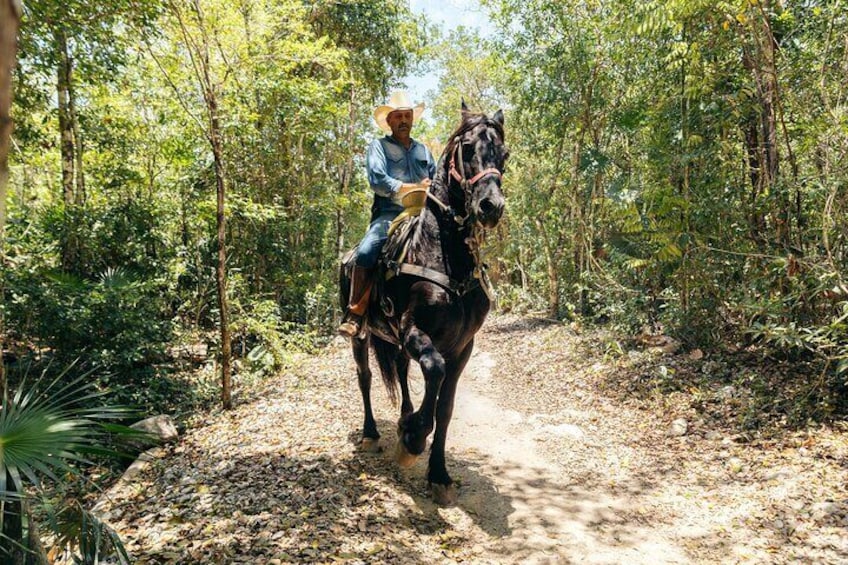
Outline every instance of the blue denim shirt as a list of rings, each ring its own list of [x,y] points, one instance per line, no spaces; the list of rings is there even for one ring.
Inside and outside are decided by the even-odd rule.
[[[387,213],[398,214],[404,210],[401,205],[392,201],[391,197],[397,192],[403,183],[416,183],[425,178],[434,179],[436,166],[432,153],[422,144],[413,139],[408,149],[389,135],[376,139],[369,144],[366,154],[366,167],[369,184],[376,194],[372,208],[372,221],[380,215]]]

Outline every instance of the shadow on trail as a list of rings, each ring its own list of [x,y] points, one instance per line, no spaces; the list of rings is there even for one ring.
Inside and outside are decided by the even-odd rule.
[[[448,469],[460,487],[457,505],[488,538],[480,540],[489,554],[504,563],[541,562],[552,558],[556,563],[579,562],[600,555],[612,560],[627,559],[633,562],[657,561],[656,555],[666,555],[659,562],[687,561],[682,550],[652,532],[660,518],[640,513],[629,507],[621,495],[638,496],[648,494],[655,486],[654,481],[636,480],[611,488],[598,476],[572,477],[568,483],[553,476],[550,469],[514,462],[495,461],[492,457],[476,452],[457,455],[448,449]],[[425,527],[450,528],[439,508],[431,502],[426,483],[426,452],[409,471],[401,471],[392,458],[394,438],[385,433],[381,440],[382,452],[378,454],[355,454],[367,472],[381,475],[394,487],[410,496],[418,511],[411,513],[425,519],[430,518]],[[379,421],[380,430],[393,430],[393,424],[387,421]],[[435,532],[416,525],[413,529],[418,533],[431,534]],[[351,443],[358,443],[359,430],[348,435]]]
[[[373,455],[355,452],[330,455],[308,445],[293,445],[237,458],[189,448],[170,455],[134,494],[112,505],[112,519],[126,524],[120,529],[138,563],[191,563],[264,562],[275,558],[287,562],[328,562],[356,558],[367,562],[426,563],[453,557],[467,559],[472,545],[481,544],[499,562],[539,562],[540,556],[552,556],[560,564],[616,546],[617,555],[631,547],[644,546],[644,530],[626,508],[611,505],[607,495],[583,485],[593,483],[582,478],[568,485],[551,478],[547,471],[513,463],[496,463],[488,456],[475,454],[449,455],[448,467],[460,486],[458,506],[484,535],[456,525],[457,513],[437,508],[430,500],[426,482],[426,457],[408,471],[401,471],[391,457],[391,442],[385,433],[383,453]],[[380,421],[381,430],[393,430],[390,421]]]
[[[679,547],[658,535],[655,530],[661,519],[657,516],[646,515],[631,507],[628,498],[620,496],[626,490],[631,497],[650,493],[651,485],[640,482],[619,486],[616,490],[601,484],[601,478],[596,476],[553,477],[549,469],[526,466],[516,462],[492,464],[489,471],[497,477],[499,492],[508,499],[515,510],[510,519],[511,535],[501,540],[490,549],[510,562],[547,562],[548,558],[557,563],[578,562],[676,562],[685,561],[684,555]]]
[[[166,467],[160,467],[141,492],[127,500],[116,501],[110,510],[110,520],[134,525],[120,529],[137,563],[192,563],[267,562],[271,559],[300,563],[345,561],[354,558],[369,562],[424,563],[433,561],[425,546],[416,542],[417,534],[435,535],[449,527],[436,513],[422,512],[398,503],[393,482],[375,473],[374,463],[357,457],[336,459],[325,454],[286,456],[285,450],[237,458],[218,458],[211,452],[200,458],[197,453],[170,456]]]
[[[476,456],[469,458],[454,456],[449,449],[446,454],[448,470],[459,486],[459,498],[456,506],[461,509],[489,536],[502,537],[511,534],[508,518],[514,511],[509,498],[500,493],[491,478],[479,471],[486,462]],[[444,526],[449,527],[440,515],[438,506],[432,502],[426,478],[429,450],[425,450],[412,468],[403,471],[393,459],[396,423],[380,419],[377,423],[382,435],[380,442],[381,452],[374,454],[358,452],[353,455],[367,471],[387,479],[402,492],[411,497],[422,516],[431,518]],[[361,436],[361,429],[350,433],[348,439],[352,444],[357,445]]]

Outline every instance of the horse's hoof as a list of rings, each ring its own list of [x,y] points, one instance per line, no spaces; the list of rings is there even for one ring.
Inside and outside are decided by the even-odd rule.
[[[403,469],[407,469],[413,466],[419,457],[410,453],[409,453],[403,443],[402,439],[399,438],[395,445],[395,459],[398,465]]]
[[[363,438],[359,445],[359,451],[366,453],[379,453],[381,449],[378,438]]]
[[[453,484],[444,485],[435,483],[431,483],[430,486],[432,499],[436,505],[443,507],[448,507],[455,506],[457,502],[458,494],[456,486]]]

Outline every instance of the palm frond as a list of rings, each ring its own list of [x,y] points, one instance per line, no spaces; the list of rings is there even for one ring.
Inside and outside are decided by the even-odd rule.
[[[130,560],[127,552],[116,532],[96,516],[88,511],[76,500],[71,500],[57,510],[53,508],[48,509],[48,517],[51,527],[57,536],[55,542],[56,546],[70,553],[74,563],[86,564],[103,562],[106,556],[115,555],[121,564],[129,564]]]
[[[49,382],[43,375],[30,386],[25,381],[11,394],[6,395],[0,408],[0,510],[0,524],[6,518],[15,519],[11,512],[15,505],[26,506],[30,484],[45,499],[41,483],[45,478],[58,485],[67,479],[63,475],[76,472],[76,466],[89,463],[87,456],[124,456],[104,446],[111,435],[137,435],[141,432],[116,424],[115,420],[128,417],[132,412],[125,407],[113,406],[91,406],[105,394],[97,389],[89,371],[74,378],[67,378],[73,364],[61,371],[59,376]],[[54,530],[60,532],[58,525],[65,524],[65,536],[61,547],[69,550],[76,563],[101,563],[108,552],[117,554],[121,563],[130,563],[129,558],[117,534],[76,502],[73,511],[66,510],[63,519],[50,520]],[[0,549],[19,546],[22,541],[1,539]],[[75,518],[77,526],[70,526]]]
[[[109,267],[98,275],[99,281],[102,286],[108,288],[115,288],[117,289],[125,286],[132,282],[132,280],[127,271],[121,267]]]
[[[57,472],[66,472],[72,470],[69,463],[87,463],[85,455],[118,455],[103,447],[104,440],[111,434],[123,433],[121,427],[103,428],[100,421],[126,418],[130,411],[122,407],[93,407],[82,405],[102,397],[103,393],[95,389],[89,371],[63,383],[59,377],[43,387],[40,380],[31,387],[22,384],[11,397],[6,399],[0,412],[0,491],[23,490],[23,479],[37,487],[41,476],[58,482]],[[3,478],[8,473],[14,484],[6,485]]]

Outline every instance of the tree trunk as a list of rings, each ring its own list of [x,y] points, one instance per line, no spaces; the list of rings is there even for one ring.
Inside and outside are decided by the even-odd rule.
[[[221,396],[223,408],[227,410],[232,408],[231,381],[231,344],[230,327],[227,294],[227,274],[226,267],[227,253],[226,249],[225,180],[225,172],[223,158],[223,144],[218,114],[217,99],[210,86],[207,92],[207,100],[210,116],[210,140],[213,152],[216,179],[217,205],[217,232],[218,254],[216,270],[217,291],[218,305],[220,314],[221,358]]]
[[[19,0],[0,0],[0,273],[5,273],[5,241],[6,203],[8,176],[8,158],[13,122],[11,115],[11,105],[13,97],[12,80],[13,71],[16,65],[17,34],[21,12],[21,6]],[[7,389],[4,365],[2,361],[3,338],[5,331],[2,309],[0,309],[0,401],[4,398]],[[0,297],[2,297],[5,280],[0,277]]]
[[[65,210],[66,234],[61,251],[63,269],[67,272],[75,269],[77,261],[77,248],[76,225],[74,210],[75,201],[74,194],[74,184],[75,152],[69,93],[71,76],[71,60],[68,52],[67,39],[62,31],[56,30],[55,35],[56,46],[59,62],[57,69],[57,95],[59,124],[63,199]]]
[[[63,200],[66,206],[71,207],[74,201],[74,168],[75,164],[74,151],[73,126],[71,118],[69,96],[69,87],[71,72],[71,62],[69,57],[66,37],[62,31],[57,31],[55,37],[59,63],[57,69],[57,94],[60,135],[61,166],[62,176]]]
[[[86,193],[83,164],[83,142],[79,125],[79,116],[77,111],[75,90],[71,81],[71,77],[69,72],[68,91],[68,107],[74,146],[76,191],[75,194],[75,204],[80,207],[84,206],[86,202]]]
[[[16,63],[17,35],[22,8],[18,0],[0,0],[0,272],[5,272],[5,240],[6,202],[8,178],[8,158],[13,122],[11,115],[11,106],[13,98],[12,77]],[[13,499],[4,493],[0,499],[0,554],[6,562],[16,565],[42,565],[48,563],[33,520],[25,501]],[[4,404],[8,393],[4,363],[2,362],[3,338],[5,331],[2,315],[0,313],[0,408]],[[6,470],[6,490],[13,494],[17,491],[11,475]],[[24,539],[24,515],[27,515],[27,539]],[[0,277],[0,297],[6,281]],[[30,551],[24,551],[28,547]]]
[[[22,507],[24,514],[27,518],[27,546],[31,552],[27,554],[25,563],[28,565],[49,565],[48,556],[39,534],[37,523],[34,518],[31,510],[27,501],[22,501]]]
[[[344,149],[347,153],[347,157],[343,168],[341,172],[341,177],[339,185],[339,192],[342,197],[340,200],[345,201],[350,192],[350,184],[354,171],[354,151],[356,116],[356,102],[355,98],[356,92],[355,86],[352,82],[351,86],[349,102],[349,116],[346,140],[347,147]],[[340,258],[345,249],[344,232],[344,212],[340,204],[337,209],[336,256]]]
[[[195,74],[206,105],[208,119],[204,132],[213,152],[217,200],[217,243],[218,249],[216,271],[216,280],[217,300],[220,316],[221,362],[221,393],[222,405],[225,410],[232,409],[231,376],[231,342],[227,288],[226,216],[225,212],[226,194],[226,177],[224,159],[224,144],[215,83],[212,79],[212,73],[209,54],[210,45],[199,0],[194,0],[191,5],[200,33],[200,38],[193,37],[187,28],[180,8],[182,3],[168,2],[169,8],[179,23],[187,49],[191,51]],[[190,115],[190,109],[184,105]]]
[[[776,102],[777,83],[776,70],[774,59],[775,54],[774,47],[770,39],[766,37],[764,42],[762,68],[761,126],[762,136],[764,144],[766,184],[771,191],[778,191],[778,197],[779,209],[774,211],[775,237],[776,241],[782,244],[789,244],[789,212],[785,189],[777,184],[779,168],[778,140]]]
[[[558,251],[553,249],[551,245],[543,222],[541,218],[537,218],[536,223],[540,232],[543,249],[545,256],[548,279],[548,317],[554,319],[558,317],[560,308],[559,295],[559,282],[558,263],[559,255]]]
[[[761,103],[760,107],[747,113],[742,126],[745,142],[746,158],[751,188],[749,203],[750,208],[748,214],[749,227],[752,239],[760,243],[764,243],[766,230],[766,216],[761,209],[758,202],[762,195],[767,194],[771,189],[771,177],[766,150],[767,143],[764,139],[763,123],[768,122],[763,119],[762,101],[764,97],[763,84],[758,63],[747,49],[743,49],[742,58],[743,66],[750,72],[758,90],[758,98]]]
[[[752,228],[755,232],[755,239],[761,240],[764,232],[764,217],[770,217],[774,236],[774,243],[784,246],[789,246],[791,239],[791,209],[787,190],[778,182],[780,157],[778,149],[778,79],[776,61],[776,48],[767,17],[768,3],[765,10],[757,9],[759,14],[754,14],[750,21],[750,30],[755,48],[754,52],[743,49],[743,66],[750,72],[757,87],[758,117],[744,125],[748,157],[752,181],[755,186],[755,194],[771,194],[776,196],[777,209],[771,208],[763,217],[759,212],[755,212]],[[755,162],[758,169],[752,168]]]
[[[591,120],[589,112],[589,101],[587,101],[584,116],[584,123],[580,127],[580,131],[572,151],[571,175],[572,205],[571,216],[573,229],[572,242],[572,265],[578,289],[577,300],[581,315],[585,315],[587,311],[587,301],[581,278],[585,270],[586,264],[585,250],[586,232],[586,202],[581,188],[580,159],[584,148],[586,129]]]

